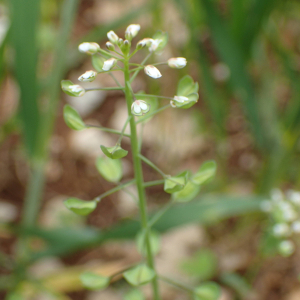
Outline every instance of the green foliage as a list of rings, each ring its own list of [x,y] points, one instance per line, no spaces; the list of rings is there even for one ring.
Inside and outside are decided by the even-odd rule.
[[[195,184],[200,185],[206,183],[215,175],[217,166],[215,162],[216,161],[205,161],[207,162],[203,163],[197,172],[192,178],[192,180]]]
[[[91,60],[92,60],[92,64],[94,68],[97,72],[103,72],[103,68],[102,70],[104,63],[105,59],[98,55],[92,55]]]
[[[165,180],[164,187],[164,191],[168,193],[173,193],[177,192],[181,190],[185,187],[187,181],[188,173],[189,172],[185,171],[175,176],[169,177],[168,176]]]
[[[191,258],[187,259],[181,263],[181,269],[187,273],[187,274],[196,278],[202,281],[211,279],[211,278],[215,276],[217,271],[217,258],[216,256],[211,250],[207,249],[201,249],[201,250],[195,253]]]
[[[65,206],[69,209],[75,213],[79,215],[85,216],[89,214],[96,209],[97,205],[97,202],[95,201],[86,201],[76,198],[70,198],[65,201],[64,202]]]
[[[143,285],[148,283],[156,276],[155,272],[146,265],[142,264],[143,265],[139,265],[123,273],[124,278],[132,285],[134,286],[138,286]]]
[[[156,254],[159,252],[160,248],[160,236],[158,232],[157,231],[149,230],[148,235],[149,233],[149,239],[151,247],[151,251],[155,254]],[[136,238],[136,242],[138,251],[142,254],[145,255],[147,254],[146,239],[146,233],[143,229],[141,232],[139,232]]]
[[[119,159],[125,157],[128,153],[129,152],[123,149],[118,145],[117,145],[113,147],[106,147],[102,145],[100,147],[103,153],[108,157],[112,159]]]
[[[184,188],[181,190],[172,194],[173,199],[177,202],[188,202],[194,199],[198,194],[200,190],[200,186],[194,183],[193,181],[189,180],[188,180]]]
[[[85,272],[80,275],[80,279],[84,287],[85,287],[90,290],[99,290],[104,289],[109,285],[110,279],[109,277],[105,277],[91,272]]]
[[[145,296],[144,295],[141,291],[137,289],[134,289],[125,294],[124,299],[125,300],[145,300]]]
[[[86,128],[86,127],[79,114],[76,110],[69,105],[65,105],[63,114],[65,122],[69,128],[73,129],[74,130],[81,130]]]
[[[203,283],[194,290],[194,295],[195,295],[194,299],[197,300],[218,300],[221,294],[221,290],[220,288],[216,283],[212,282],[206,282],[204,283]]]
[[[96,161],[96,167],[98,171],[103,177],[105,179],[110,182],[115,182],[115,183],[120,181],[123,175],[123,173],[122,164],[120,159],[113,159],[106,157],[98,157]]]

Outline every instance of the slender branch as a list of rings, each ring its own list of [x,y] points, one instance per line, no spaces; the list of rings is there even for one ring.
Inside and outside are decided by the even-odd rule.
[[[154,215],[149,221],[148,225],[150,228],[153,227],[153,226],[167,211],[172,207],[175,202],[176,201],[172,200],[170,201],[161,209],[155,214]]]
[[[189,293],[194,294],[194,293],[193,289],[185,285],[174,280],[161,275],[158,276],[158,277],[160,280],[165,282],[175,287],[183,290]]]
[[[140,70],[136,70],[134,74],[132,75],[130,79],[130,83],[132,83],[134,79],[135,79],[138,74]],[[150,52],[145,58],[142,62],[141,65],[143,66],[149,58],[151,56],[152,52]]]
[[[116,144],[119,145],[120,145],[122,139],[125,133],[126,128],[132,117],[133,116],[128,116],[127,120],[125,122],[123,127],[119,138]]]
[[[120,67],[118,68],[114,68],[110,70],[106,71],[102,70],[104,71],[97,72],[97,75],[105,73],[109,73],[113,71],[123,71],[122,67],[117,64],[116,66]]]
[[[164,184],[165,180],[157,180],[153,181],[145,182],[144,185],[145,189],[147,187],[150,187],[158,185]]]
[[[98,202],[105,197],[106,197],[118,191],[122,190],[122,189],[135,183],[136,181],[136,179],[132,179],[134,180],[131,180],[125,183],[121,184],[106,192],[102,194],[95,198],[93,199]]]
[[[138,51],[140,50],[138,49],[136,49],[130,54],[129,59],[133,56],[134,56],[134,54]]]
[[[106,88],[89,88],[85,89],[86,92],[98,90],[110,91],[111,90],[124,90],[124,87],[108,87]]]
[[[119,57],[105,50],[101,49],[97,50],[102,54],[104,55],[113,57],[121,61],[124,61],[124,59],[122,59]]]
[[[142,123],[142,125],[140,129],[140,135],[138,144],[139,152],[141,152],[142,144],[142,140],[144,129],[145,123]]]
[[[115,134],[122,135],[122,132],[112,129],[108,128],[95,125],[86,124],[86,128],[96,128],[102,130],[102,131],[111,133]],[[123,136],[129,137],[130,139],[130,134],[123,133]]]
[[[148,119],[149,117],[154,115],[172,106],[169,104],[167,105],[162,107],[155,111],[151,112],[147,114],[142,118],[136,121],[135,123],[137,124],[142,122]]]
[[[145,94],[135,94],[136,97],[141,97],[139,96],[143,97],[141,96],[146,97],[157,98],[161,98],[170,100],[174,100],[174,97],[170,97],[157,95]]]
[[[164,179],[167,175],[154,164],[149,160],[145,157],[143,155],[139,154],[139,156],[141,159],[143,161],[155,170],[160,174],[161,174],[161,175]]]
[[[140,67],[134,68],[128,71],[131,73],[134,72],[138,70],[138,71],[144,69],[144,67],[142,66]]]
[[[114,80],[117,85],[122,88],[121,84],[120,83],[117,79],[113,74],[112,72],[109,72],[109,74]]]

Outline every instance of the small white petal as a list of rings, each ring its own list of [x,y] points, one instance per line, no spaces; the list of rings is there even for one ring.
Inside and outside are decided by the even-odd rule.
[[[143,111],[148,109],[148,106],[146,102],[140,100],[140,107]]]
[[[161,77],[162,76],[159,70],[155,67],[151,65],[147,65],[144,69],[145,73],[149,76],[156,79]]]
[[[174,101],[172,99],[170,102],[171,107],[176,108],[177,107]]]
[[[275,224],[273,228],[273,234],[278,237],[281,237],[289,235],[290,231],[289,226],[285,223],[277,223],[279,224]]]
[[[279,250],[282,255],[287,256],[291,255],[294,251],[295,250],[295,246],[293,242],[289,240],[286,240],[282,241],[279,245]]]
[[[85,89],[79,85],[71,85],[68,87],[71,92],[78,94],[78,96],[83,96],[85,93]]]
[[[109,58],[111,59],[106,60],[103,65],[102,69],[105,71],[107,71],[111,70],[116,63],[118,61],[114,58]]]
[[[134,112],[138,114],[141,113],[141,108],[136,102],[135,104],[134,102],[133,107]]]
[[[94,80],[97,74],[95,71],[91,70],[89,71],[87,71],[78,78],[79,81],[88,82],[90,82]]]

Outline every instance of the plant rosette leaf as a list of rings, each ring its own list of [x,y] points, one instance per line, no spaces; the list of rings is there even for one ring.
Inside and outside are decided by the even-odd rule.
[[[127,282],[134,286],[138,286],[146,284],[150,282],[155,276],[156,275],[154,271],[146,265],[144,264],[140,265],[139,265],[123,273],[123,275]]]
[[[192,180],[195,184],[200,185],[201,185],[208,182],[208,181],[212,179],[216,172],[216,168],[217,168],[216,162],[211,160],[212,161],[207,161],[202,164],[197,172],[192,178]]]
[[[70,198],[64,201],[64,205],[70,210],[79,215],[85,216],[89,214],[95,210],[97,206],[97,202],[95,201],[86,201],[76,198]]]
[[[96,167],[98,171],[103,177],[105,179],[110,182],[115,182],[113,183],[119,182],[123,175],[123,173],[122,164],[120,159],[112,159],[108,157],[98,157],[96,161]]]
[[[108,286],[110,282],[110,278],[109,277],[105,277],[91,272],[85,272],[81,274],[80,277],[81,282],[84,287],[90,290],[97,290],[104,289]]]
[[[62,80],[61,83],[61,87],[63,91],[67,94],[71,96],[78,97],[82,96],[85,94],[85,90],[83,87],[79,85],[75,85],[72,81],[68,80]]]
[[[194,289],[194,300],[218,300],[221,294],[221,290],[219,286],[216,283],[212,282],[206,282],[204,283],[203,283],[198,287]]]
[[[158,253],[160,249],[160,236],[158,232],[151,230],[150,230],[148,234],[149,234],[149,238],[151,246],[151,250],[154,255]],[[145,236],[146,232],[144,230],[140,232],[139,232],[136,238],[136,242],[138,251],[143,255],[146,255],[147,253],[146,240]]]
[[[185,171],[175,176],[169,177],[165,179],[164,187],[164,191],[168,193],[174,193],[179,191],[183,189],[187,183],[188,171]]]
[[[106,147],[102,145],[100,147],[103,153],[108,157],[112,159],[119,159],[125,157],[128,153],[129,152],[123,149],[118,145],[113,147]]]
[[[67,126],[72,129],[75,130],[81,130],[86,128],[86,126],[79,114],[76,110],[69,105],[65,105],[63,110],[63,114],[64,120]]]
[[[176,192],[172,194],[173,199],[177,202],[188,202],[194,199],[198,194],[200,190],[200,186],[196,184],[189,180],[185,186],[181,191]]]

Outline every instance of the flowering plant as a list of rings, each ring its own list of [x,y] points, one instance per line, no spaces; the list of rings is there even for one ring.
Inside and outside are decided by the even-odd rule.
[[[216,169],[215,161],[207,161],[200,168],[196,174],[186,171],[176,175],[167,175],[148,159],[141,154],[141,143],[137,135],[137,126],[141,123],[148,121],[150,117],[170,107],[188,109],[198,101],[198,93],[199,87],[190,76],[184,76],[179,82],[177,89],[177,96],[169,97],[133,92],[132,83],[140,71],[144,70],[145,74],[156,80],[163,76],[156,66],[167,65],[172,68],[180,69],[186,66],[187,62],[184,57],[171,58],[166,62],[155,63],[146,65],[147,60],[154,54],[162,52],[168,40],[168,35],[160,31],[151,38],[145,38],[138,42],[132,51],[132,40],[138,33],[141,25],[133,24],[128,26],[125,32],[125,41],[112,31],[108,31],[107,36],[109,40],[106,44],[108,50],[104,50],[97,43],[81,43],[78,50],[91,56],[94,69],[86,72],[78,78],[83,82],[92,82],[99,74],[109,73],[116,82],[117,87],[95,88],[86,88],[63,79],[61,86],[64,92],[71,96],[80,97],[85,93],[96,90],[122,90],[125,96],[127,107],[128,117],[121,131],[100,127],[99,129],[119,135],[117,142],[112,148],[101,144],[101,149],[104,155],[99,157],[96,162],[96,166],[99,172],[106,180],[116,183],[117,186],[92,200],[86,201],[76,198],[70,198],[65,201],[66,207],[79,215],[87,215],[92,212],[103,198],[130,185],[135,184],[137,188],[141,223],[141,230],[138,235],[137,242],[141,255],[145,257],[146,263],[141,263],[123,271],[123,276],[131,285],[136,286],[151,283],[153,292],[153,299],[158,300],[160,297],[158,281],[162,280],[174,284],[171,280],[157,273],[155,266],[155,255],[158,250],[158,234],[151,229],[158,219],[162,217],[164,213],[170,205],[176,202],[186,202],[192,200],[199,192],[200,186],[207,182],[214,176]],[[145,188],[163,183],[165,192],[171,194],[171,200],[169,204],[149,220],[145,192]],[[130,137],[134,171],[134,179],[126,182],[120,182],[122,175],[121,159],[129,153],[120,146],[124,136]],[[214,282],[206,282],[195,288],[184,287],[196,299],[217,300],[220,293],[219,287]],[[81,275],[82,282],[88,289],[98,289],[105,288],[110,282],[113,276],[109,277],[104,277],[91,272],[86,272]],[[67,104],[64,108],[64,118],[67,125],[73,130],[81,130],[91,127],[84,123],[77,111]],[[142,161],[154,169],[162,176],[162,180],[144,182],[142,168]],[[140,64],[131,63],[131,58],[143,48],[148,48],[149,53]],[[116,70],[124,73],[124,85],[123,87],[113,74]],[[158,99],[168,99],[170,103],[157,109]],[[130,127],[130,134],[124,134],[128,123]],[[178,284],[179,288],[184,285]]]

